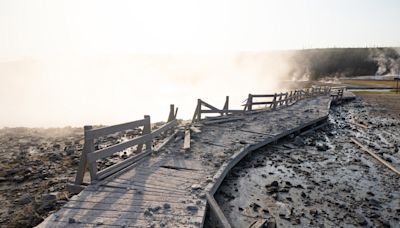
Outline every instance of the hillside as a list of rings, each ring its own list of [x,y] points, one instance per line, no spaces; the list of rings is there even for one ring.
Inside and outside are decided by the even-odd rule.
[[[400,48],[393,48],[385,47],[383,48],[340,48],[318,49],[299,50],[293,51],[291,58],[293,69],[291,73],[291,77],[299,77],[307,74],[311,79],[316,79],[328,76],[342,76],[346,77],[351,76],[374,75],[399,74],[400,68]]]

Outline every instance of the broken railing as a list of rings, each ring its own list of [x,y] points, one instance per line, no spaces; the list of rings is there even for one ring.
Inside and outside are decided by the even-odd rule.
[[[330,94],[332,88],[325,86],[320,87],[315,87],[302,89],[291,91],[285,93],[265,94],[249,94],[245,104],[243,110],[229,110],[229,98],[227,95],[225,103],[222,109],[219,109],[200,99],[198,100],[194,115],[191,122],[196,122],[201,120],[203,114],[220,114],[221,116],[226,115],[238,113],[243,113],[247,111],[251,111],[255,110],[255,107],[264,106],[262,109],[256,109],[258,110],[269,109],[275,109],[279,107],[290,105],[297,102],[299,100],[310,97]],[[203,110],[203,107],[208,108]]]
[[[201,115],[204,114],[215,114],[226,115],[236,113],[241,113],[244,111],[242,110],[229,110],[229,96],[226,96],[226,100],[223,108],[221,109],[219,109],[215,107],[200,99],[199,98],[197,104],[196,109],[194,115],[192,119],[192,122],[200,121],[201,119]],[[201,108],[204,106],[208,108],[208,110],[205,110]]]
[[[165,136],[172,131],[177,125],[177,120],[176,118],[178,109],[171,105],[167,123],[152,132],[151,127],[151,123],[150,116],[146,115],[142,119],[131,122],[95,129],[91,126],[84,126],[84,144],[79,165],[74,184],[69,186],[70,191],[74,192],[78,192],[83,189],[83,180],[86,169],[88,168],[90,173],[91,182],[94,182],[102,180],[124,169],[143,158],[151,154],[153,145],[153,140],[161,136]],[[142,134],[126,141],[101,149],[95,149],[95,140],[102,137],[124,131],[136,129],[142,127]],[[136,146],[135,155],[106,168],[102,170],[98,170],[97,161],[111,156],[126,149]]]

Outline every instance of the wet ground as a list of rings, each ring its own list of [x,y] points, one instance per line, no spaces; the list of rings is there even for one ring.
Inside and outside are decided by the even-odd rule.
[[[51,213],[62,207],[69,199],[73,195],[66,191],[66,185],[74,180],[79,162],[83,146],[83,128],[76,128],[66,127],[64,128],[52,128],[48,129],[38,128],[6,128],[0,129],[0,201],[3,205],[0,209],[0,227],[31,227],[38,224]],[[100,149],[134,137],[141,133],[141,129],[134,129],[129,131],[119,133],[102,138],[95,142],[95,148]],[[133,149],[128,149],[98,162],[98,167],[101,168],[107,167],[127,158],[132,154]],[[90,182],[88,172],[85,178],[86,183]],[[153,128],[159,127],[162,123],[156,123]]]
[[[2,203],[0,210],[0,227],[30,227],[39,223],[48,213],[64,204],[70,195],[66,191],[65,186],[69,179],[73,178],[79,161],[80,151],[82,147],[82,130],[77,128],[32,129],[26,128],[5,128],[0,130],[0,199]]]
[[[400,171],[400,116],[390,114],[386,107],[368,103],[358,97],[355,101],[334,107],[331,111],[328,125],[324,128],[310,134],[285,139],[274,145],[270,145],[256,151],[238,164],[227,177],[216,195],[216,199],[228,219],[234,227],[379,227],[400,227],[400,177],[352,143],[349,137],[355,137],[376,152]]]

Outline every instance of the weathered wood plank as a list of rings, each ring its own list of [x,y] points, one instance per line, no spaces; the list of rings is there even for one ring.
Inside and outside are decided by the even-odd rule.
[[[194,226],[194,224],[199,222],[202,218],[199,216],[175,215],[166,214],[162,217],[159,215],[154,217],[155,213],[151,216],[146,216],[133,213],[123,213],[118,217],[104,217],[100,213],[93,215],[83,215],[77,214],[69,217],[67,213],[59,217],[54,216],[48,221],[57,223],[64,222],[66,223],[71,221],[70,218],[74,220],[76,224],[98,226],[105,227],[103,226],[134,227],[150,227],[154,222],[158,223],[162,222],[168,224],[171,226],[179,226],[183,224],[187,224],[189,226]],[[72,210],[68,213],[74,213]]]
[[[192,196],[178,198],[167,194],[155,195],[157,194],[129,194],[117,193],[119,194],[112,193],[112,194],[105,192],[84,192],[86,193],[77,197],[73,197],[69,200],[72,201],[96,202],[113,203],[119,200],[122,200],[128,202],[135,202],[133,201],[140,202],[165,202],[180,203],[184,201],[188,202],[200,200]]]
[[[194,160],[174,159],[164,163],[162,167],[165,168],[176,169],[178,172],[182,170],[187,170],[194,171],[205,170],[208,168],[201,164],[201,161]],[[187,175],[188,176],[192,175],[191,174],[191,173]]]
[[[136,183],[143,184],[157,185],[161,187],[178,187],[182,189],[184,189],[196,182],[195,181],[179,180],[174,179],[170,178],[165,181],[162,181],[163,179],[165,180],[165,178],[161,179],[162,178],[136,178],[133,180],[127,180],[116,178],[113,179],[109,181],[112,182],[128,184],[135,182]]]
[[[222,123],[231,122],[242,120],[244,120],[244,118],[240,117],[231,117],[233,118],[218,120],[210,121],[206,121],[202,123],[205,125],[218,124]]]
[[[273,97],[276,95],[274,94],[252,94],[253,97],[258,98],[263,98],[266,97],[264,98]],[[278,93],[277,95],[279,95]]]
[[[159,128],[155,130],[151,133],[153,137],[153,138],[158,136],[162,134],[164,132],[176,126],[177,126],[177,120],[172,120],[172,121],[167,123]]]
[[[89,197],[93,196],[94,197],[101,197],[114,198],[119,199],[117,198],[141,199],[150,201],[152,199],[158,199],[162,200],[170,197],[171,198],[185,200],[194,200],[193,196],[188,194],[186,195],[179,194],[179,195],[170,194],[155,192],[143,192],[140,194],[133,190],[125,191],[121,192],[109,191],[105,191],[101,190],[95,191],[85,190],[80,193],[78,197],[82,197],[83,199]]]
[[[202,100],[199,101],[201,101],[201,105],[203,105],[212,110],[218,110],[219,112],[219,109],[213,106]]]
[[[256,105],[267,105],[274,104],[274,102],[272,101],[268,102],[254,102],[251,104]]]
[[[185,132],[184,138],[184,142],[183,149],[185,150],[189,150],[190,148],[190,129],[186,129]]]
[[[141,153],[128,158],[128,159],[125,160],[115,164],[105,169],[98,172],[98,177],[99,179],[103,179],[129,166],[134,163],[139,161],[143,158],[150,155],[152,151],[147,150],[143,152],[141,152]]]
[[[185,182],[191,177],[190,173],[181,173],[175,172],[179,170],[175,170],[165,169],[166,170],[170,172],[163,173],[161,172],[164,168],[163,169],[158,171],[152,170],[157,173],[146,173],[142,170],[141,169],[141,173],[134,172],[122,174],[123,175],[118,176],[119,179],[130,180],[137,180],[137,181],[141,180],[145,180],[151,178],[155,180],[163,180],[161,179],[168,180],[168,177],[169,178],[174,181],[178,181]],[[199,175],[195,174],[195,171],[192,172],[193,176],[193,181],[197,181],[202,179],[203,177],[204,179],[204,175]],[[180,170],[178,171],[182,171],[184,170]]]
[[[201,110],[201,113],[206,114],[210,114],[217,113],[215,114],[231,113],[240,114],[238,113],[243,113],[243,110]]]
[[[95,161],[112,155],[117,152],[119,152],[127,148],[132,147],[136,145],[145,143],[152,139],[152,135],[151,134],[147,134],[135,138],[112,146],[102,149],[96,151],[88,154],[88,161],[91,162],[95,162]]]
[[[164,192],[169,193],[169,192],[173,193],[177,193],[184,194],[188,192],[180,189],[169,188],[156,186],[148,184],[141,184],[136,182],[129,184],[114,182],[106,182],[108,183],[101,185],[103,186],[119,188],[124,188],[122,189],[130,188],[144,191],[149,190],[157,191],[160,192]]]
[[[213,196],[208,193],[206,193],[207,200],[210,206],[210,210],[213,212],[217,219],[221,224],[218,224],[225,228],[230,228],[231,226],[230,224],[224,215],[222,211],[218,205],[218,204],[215,200]]]
[[[121,124],[114,125],[112,126],[89,130],[87,135],[88,139],[91,139],[112,134],[117,132],[124,131],[132,129],[143,126],[147,123],[148,120],[146,119],[142,119],[138,120]]]
[[[352,141],[373,157],[388,168],[398,175],[400,175],[400,171],[395,168],[390,164],[386,161],[381,158],[375,153],[371,150],[369,149],[361,143],[361,142],[354,138],[351,138],[351,142]]]
[[[88,165],[87,156],[88,150],[85,148],[83,148],[79,164],[78,169],[75,180],[74,184],[80,186],[83,182],[84,175]],[[87,133],[93,128],[90,126],[84,126],[84,130],[85,138],[87,137]]]
[[[183,190],[187,190],[194,183],[186,182],[177,182],[173,180],[170,180],[170,182],[161,182],[157,180],[152,179],[152,180],[145,179],[132,181],[119,179],[113,179],[102,185],[106,186],[107,184],[107,186],[111,183],[115,185],[119,184],[122,186],[121,187],[125,185],[130,186],[145,186],[154,188],[158,188],[166,190],[171,189]]]
[[[166,200],[166,201],[158,199],[157,201],[155,200],[144,200],[136,197],[135,199],[124,198],[106,197],[107,198],[99,197],[93,197],[82,199],[78,197],[70,200],[71,204],[70,204],[65,205],[69,207],[74,207],[74,205],[84,205],[87,203],[96,203],[95,207],[93,208],[97,208],[97,205],[102,204],[108,204],[132,206],[139,206],[145,208],[161,206],[161,207],[166,203],[168,203],[172,210],[173,209],[180,209],[184,208],[186,204],[185,205],[186,200],[184,200],[177,198],[169,198],[172,200]],[[201,203],[205,205],[206,201],[205,200]]]
[[[101,185],[101,186],[91,188],[91,186],[89,186],[84,190],[87,191],[100,191],[114,193],[136,194],[143,194],[144,192],[144,188],[142,187],[138,187],[120,188],[110,187]],[[146,188],[146,193],[153,194],[169,194],[175,196],[175,197],[186,196],[190,195],[190,192],[180,193],[180,192],[160,191],[159,190],[150,188]]]
[[[70,217],[68,216],[74,217],[78,215],[94,217],[102,218],[100,217],[108,218],[112,218],[133,219],[146,220],[151,219],[154,221],[162,221],[167,219],[172,220],[179,216],[185,217],[202,218],[198,215],[186,214],[175,214],[172,210],[170,211],[166,210],[162,207],[160,211],[166,211],[169,213],[155,213],[149,218],[144,215],[144,213],[127,212],[111,211],[92,210],[88,209],[73,209],[67,208],[63,209],[56,213],[59,217]]]
[[[130,181],[143,181],[150,180],[162,182],[168,182],[168,180],[179,183],[195,182],[202,178],[203,176],[191,179],[187,179],[189,175],[185,176],[180,175],[176,175],[165,173],[154,173],[136,172],[136,174],[132,173],[130,174],[133,174],[128,176],[126,175],[122,175],[113,179],[118,179]]]
[[[95,203],[89,202],[84,202],[70,201],[63,207],[65,208],[80,209],[86,209],[104,211],[110,211],[129,212],[144,213],[150,206],[150,208],[154,208],[160,206],[162,206],[162,204],[156,202],[152,203],[149,203],[145,205],[137,205],[115,204],[106,204],[99,202]],[[201,215],[202,210],[201,209],[197,211],[190,211],[186,210],[187,205],[181,202],[181,206],[177,206],[173,208],[177,216],[178,215]]]
[[[169,159],[162,164],[158,167],[147,169],[146,169],[142,167],[137,167],[136,171],[141,172],[148,173],[148,175],[169,175],[183,178],[192,177],[196,179],[198,178],[202,178],[204,176],[205,172],[189,170],[176,170],[162,167],[162,165],[167,164],[168,161],[170,161]],[[125,174],[133,174],[136,172],[128,173],[128,172]],[[122,177],[126,175],[124,175],[119,176]]]

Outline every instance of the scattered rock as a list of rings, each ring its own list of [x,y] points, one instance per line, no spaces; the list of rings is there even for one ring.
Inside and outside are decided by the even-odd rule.
[[[274,218],[272,218],[266,223],[265,227],[268,228],[276,228],[277,227],[276,222]]]
[[[316,147],[318,151],[327,151],[329,148],[330,147],[326,144],[321,142],[317,142],[319,143],[316,143]]]
[[[254,211],[258,211],[259,207],[260,208],[262,207],[258,204],[253,202],[254,203],[252,203],[248,206],[251,207]]]
[[[152,217],[153,215],[153,213],[151,211],[147,210],[144,212],[144,216],[147,217]]]
[[[193,213],[197,213],[198,209],[199,208],[195,205],[188,205],[186,208],[189,212]]]
[[[158,213],[161,209],[161,207],[159,206],[154,206],[156,207],[151,208],[153,207],[149,207],[148,210],[149,211],[153,213],[154,215],[154,213]]]
[[[191,187],[192,191],[196,191],[202,189],[201,185],[197,184],[193,184]]]
[[[293,143],[297,146],[303,146],[307,143],[303,140],[304,139],[298,136],[296,136]]]
[[[18,204],[23,205],[30,203],[33,201],[33,198],[31,194],[27,193],[20,197],[19,201],[18,199]]]
[[[68,221],[69,225],[70,224],[76,223],[76,220],[73,218],[69,218]]]
[[[356,214],[354,220],[355,220],[355,224],[362,225],[362,226],[367,225],[367,221],[366,220],[362,215],[358,214]]]

